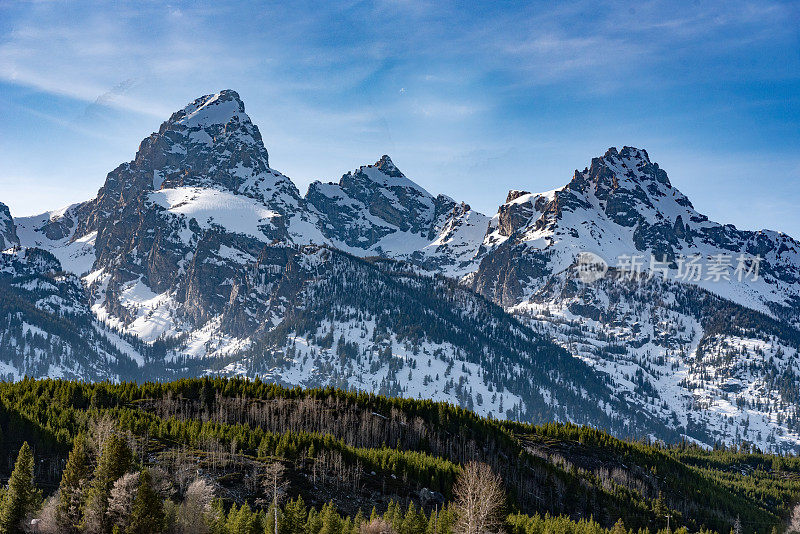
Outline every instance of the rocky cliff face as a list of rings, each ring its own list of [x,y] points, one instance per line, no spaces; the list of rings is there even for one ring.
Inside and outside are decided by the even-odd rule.
[[[295,216],[303,199],[290,179],[269,167],[268,155],[257,127],[250,120],[237,93],[224,91],[200,98],[174,114],[157,131],[142,142],[134,160],[110,172],[96,199],[79,207],[76,237],[96,232],[94,274],[91,285],[97,309],[123,325],[148,321],[136,314],[143,296],[156,300],[162,323],[152,328],[143,325],[147,338],[180,333],[183,323],[196,326],[220,319],[226,310],[240,306],[245,294],[239,292],[247,280],[241,266],[251,262],[257,266],[266,244],[289,244],[289,220]],[[256,326],[261,317],[254,316],[247,322],[240,316],[228,321],[232,335]]]
[[[0,250],[4,250],[19,244],[19,239],[17,235],[16,228],[8,207],[4,204],[0,202]]]

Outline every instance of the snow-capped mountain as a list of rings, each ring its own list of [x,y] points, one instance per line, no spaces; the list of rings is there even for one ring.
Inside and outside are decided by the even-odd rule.
[[[799,449],[800,245],[790,237],[771,231],[748,232],[709,221],[679,192],[643,149],[611,149],[561,188],[540,195],[514,189],[492,218],[444,195],[434,195],[405,176],[388,156],[343,175],[337,183],[314,182],[303,197],[290,179],[269,166],[268,151],[237,93],[229,90],[199,98],[175,114],[141,144],[134,159],[110,172],[94,200],[14,221],[0,204],[0,238],[4,254],[3,288],[23,299],[26,310],[41,310],[49,296],[63,293],[61,306],[79,311],[86,346],[59,349],[60,363],[36,366],[45,353],[36,351],[30,329],[48,330],[12,307],[0,345],[6,373],[119,378],[164,378],[208,372],[259,375],[289,384],[332,385],[455,402],[485,414],[530,421],[558,419],[599,424],[621,435],[648,435],[672,441],[682,436],[704,443],[746,441],[772,449]],[[606,276],[589,282],[579,276],[579,257],[588,251],[611,267]],[[19,293],[22,278],[48,279],[51,294]],[[725,276],[690,275],[689,266],[701,261],[725,269]],[[26,258],[45,254],[53,260],[34,274]],[[640,259],[641,276],[625,272],[633,257]]]
[[[740,304],[796,322],[800,296],[800,244],[789,236],[771,231],[750,232],[713,222],[695,210],[688,198],[670,184],[667,174],[650,160],[646,151],[626,146],[619,152],[611,147],[602,158],[593,158],[590,167],[576,173],[564,188],[540,195],[513,190],[492,222],[483,245],[487,252],[472,280],[477,291],[507,306],[519,305],[542,285],[547,274],[562,271],[572,265],[581,251],[599,254],[611,267],[620,265],[620,258],[641,256],[641,272],[649,272],[652,258],[664,263],[656,272],[664,277],[663,267],[669,267],[667,278],[681,277],[679,259],[699,255],[705,260],[721,255],[732,258],[725,278],[684,276],[680,280],[698,285]],[[745,255],[747,269],[751,258],[760,257],[758,280],[740,280],[735,271],[739,255]]]
[[[329,244],[357,255],[366,256],[375,255],[410,260],[432,269],[440,270],[449,274],[467,272],[472,265],[489,219],[463,203],[458,203],[444,195],[433,196],[420,186],[404,176],[386,154],[373,165],[366,165],[344,175],[338,184],[315,182],[310,185],[306,198],[310,209],[319,215],[319,228]]]
[[[715,223],[696,211],[689,200],[670,184],[667,174],[640,149],[625,147],[620,152],[613,148],[582,171],[577,171],[566,187],[539,195],[513,190],[490,223],[480,254],[480,267],[463,279],[466,284],[537,328],[608,377],[617,394],[639,404],[643,410],[672,423],[682,433],[707,444],[716,441],[746,441],[770,448],[797,447],[800,425],[797,401],[800,396],[800,332],[797,328],[800,309],[800,244],[788,236],[770,231],[750,232]],[[579,254],[588,252],[602,258],[612,269],[606,277],[590,283],[582,282],[576,271]],[[633,276],[632,258],[639,257],[641,276]],[[690,272],[690,261],[707,268],[705,272]],[[758,275],[745,276],[753,267],[758,257]]]

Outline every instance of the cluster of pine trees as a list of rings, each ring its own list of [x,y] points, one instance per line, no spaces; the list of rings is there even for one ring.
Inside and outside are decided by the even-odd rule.
[[[76,439],[55,494],[45,501],[34,480],[34,455],[26,441],[20,449],[8,486],[0,496],[0,534],[20,534],[28,532],[43,534],[74,533],[107,534],[479,534],[502,532],[513,534],[649,534],[647,529],[626,529],[621,518],[610,530],[591,519],[578,521],[547,515],[504,514],[506,500],[501,479],[486,465],[472,462],[465,467],[457,482],[454,502],[428,512],[411,502],[406,509],[392,500],[384,513],[379,514],[374,506],[368,518],[360,511],[354,516],[342,515],[332,501],[318,509],[307,506],[302,496],[287,498],[276,490],[268,507],[253,508],[249,502],[227,504],[215,495],[215,486],[204,478],[197,477],[178,500],[169,499],[149,468],[139,465],[125,438],[117,432],[105,437],[99,457],[93,461],[92,447],[83,434]],[[686,528],[680,528],[675,534],[688,534]],[[673,534],[662,529],[658,534]],[[712,534],[703,529],[700,534]]]
[[[800,461],[797,457],[767,455],[751,450],[702,450],[685,442],[675,447],[619,440],[600,430],[566,424],[530,425],[486,419],[453,405],[324,389],[319,390],[287,389],[259,380],[202,378],[165,383],[84,383],[60,380],[28,380],[0,384],[0,477],[11,475],[4,507],[25,518],[39,508],[39,532],[55,521],[67,521],[71,532],[137,531],[135,505],[164,518],[164,531],[177,531],[187,518],[207,517],[197,507],[217,510],[207,528],[230,529],[242,514],[262,527],[277,494],[279,518],[290,502],[302,497],[308,508],[307,517],[333,507],[349,528],[366,521],[373,506],[384,519],[390,500],[406,514],[410,508],[437,522],[459,500],[459,481],[472,461],[480,463],[503,480],[503,500],[509,513],[499,527],[516,532],[538,532],[534,518],[592,518],[598,528],[611,529],[620,518],[629,528],[653,531],[665,526],[669,514],[672,526],[727,532],[738,516],[745,518],[745,531],[766,534],[787,521],[800,497]],[[268,469],[282,467],[281,484],[269,485]],[[41,494],[33,486],[34,474]]]
[[[26,532],[58,533],[79,532],[102,533],[106,532],[140,534],[163,532],[164,518],[164,501],[154,485],[153,478],[148,468],[137,465],[130,447],[120,435],[112,434],[104,441],[101,452],[95,463],[84,435],[78,437],[70,454],[57,492],[44,502],[42,496],[42,491],[36,487],[34,479],[34,454],[26,441],[20,449],[9,483],[0,500],[0,532],[11,534]]]

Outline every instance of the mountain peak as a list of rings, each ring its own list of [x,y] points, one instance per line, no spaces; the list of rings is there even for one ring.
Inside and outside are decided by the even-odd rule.
[[[568,187],[573,189],[584,190],[589,186],[597,192],[603,195],[616,191],[643,188],[654,194],[656,189],[663,188],[662,195],[674,190],[665,171],[656,163],[652,163],[646,150],[634,147],[624,146],[619,152],[616,147],[610,147],[603,156],[593,158],[590,165],[581,172],[576,170],[573,178]]]
[[[602,159],[609,161],[623,161],[627,160],[644,164],[650,164],[649,156],[646,150],[625,145],[621,151],[617,151],[617,147],[611,147],[607,150]]]
[[[379,170],[383,173],[389,176],[396,177],[404,177],[403,173],[396,167],[389,156],[384,154],[373,166]]]
[[[511,189],[508,193],[505,204],[507,204],[523,196],[532,194],[528,191]]]
[[[205,95],[196,99],[181,110],[173,114],[168,123],[181,124],[189,127],[196,126],[202,127],[214,124],[226,124],[234,118],[243,115],[245,120],[249,122],[249,117],[246,116],[244,104],[236,91],[226,89],[214,94]]]
[[[199,171],[231,169],[240,163],[245,167],[256,168],[257,172],[268,171],[268,154],[259,131],[245,111],[245,106],[236,90],[226,89],[215,93],[199,97],[174,114],[160,126],[159,131],[144,140],[136,159],[141,162],[141,156],[151,157],[153,150],[159,154],[151,160],[158,170],[186,170]]]

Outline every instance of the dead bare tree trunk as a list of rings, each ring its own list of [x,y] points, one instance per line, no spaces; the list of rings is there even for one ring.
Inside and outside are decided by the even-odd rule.
[[[279,503],[285,493],[288,483],[283,480],[285,470],[283,465],[279,461],[275,461],[265,467],[265,478],[263,482],[267,495],[271,494],[273,502],[274,524],[275,534],[278,534],[278,509]]]
[[[455,508],[457,518],[454,528],[454,534],[482,534],[500,532],[503,522],[503,511],[505,503],[505,494],[501,478],[486,464],[472,461],[465,465],[456,482],[454,493],[456,499]]]

